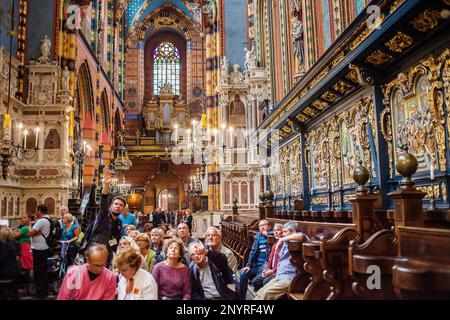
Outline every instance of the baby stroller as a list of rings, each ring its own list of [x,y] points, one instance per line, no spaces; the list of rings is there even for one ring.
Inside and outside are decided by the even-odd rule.
[[[49,287],[52,292],[57,295],[59,292],[60,288],[68,267],[67,260],[67,253],[69,246],[69,244],[65,242],[61,242],[61,251],[60,255],[55,256],[48,258],[48,267]]]

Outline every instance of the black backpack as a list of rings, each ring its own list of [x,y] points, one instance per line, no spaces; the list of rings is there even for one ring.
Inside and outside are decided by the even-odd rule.
[[[50,232],[48,236],[49,237],[46,237],[42,234],[48,246],[51,248],[58,246],[60,239],[61,241],[62,229],[60,224],[57,220],[56,222],[46,217],[43,218],[50,222]]]

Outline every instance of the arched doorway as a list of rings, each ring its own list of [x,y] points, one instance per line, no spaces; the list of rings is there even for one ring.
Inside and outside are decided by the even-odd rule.
[[[163,190],[159,193],[158,200],[158,207],[162,210],[168,212],[179,209],[179,190],[175,188],[169,188]]]

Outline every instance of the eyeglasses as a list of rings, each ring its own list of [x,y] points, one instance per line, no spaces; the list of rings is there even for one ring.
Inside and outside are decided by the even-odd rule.
[[[144,242],[148,243],[148,241],[147,240],[139,239],[135,241],[138,242]]]

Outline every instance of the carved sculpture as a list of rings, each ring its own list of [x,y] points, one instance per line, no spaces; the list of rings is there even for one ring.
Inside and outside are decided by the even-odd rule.
[[[303,70],[304,60],[304,55],[303,34],[303,22],[298,19],[297,17],[293,17],[292,20],[293,43],[294,51],[294,55],[298,60],[299,65],[300,63],[301,70]]]
[[[239,64],[234,64],[233,66],[233,70],[230,75],[230,83],[233,85],[240,85],[243,83],[244,79],[243,73],[239,71],[240,67]]]
[[[227,84],[228,80],[229,72],[228,73],[229,65],[229,61],[227,57],[225,55],[222,59],[221,64],[221,74],[220,72],[221,82],[223,84]]]
[[[67,65],[66,65],[62,73],[61,84],[61,91],[66,92],[70,91],[69,90],[70,74],[70,72]]]
[[[209,0],[203,7],[203,12],[205,15],[205,20],[207,25],[210,26],[214,26],[216,21],[217,11],[216,7],[215,0]]]
[[[245,54],[245,69],[248,70],[252,69],[257,67],[257,59],[256,50],[254,45],[253,44],[250,50],[249,50],[246,48],[244,48]]]
[[[41,40],[41,44],[40,49],[41,57],[39,58],[39,62],[42,63],[47,63],[50,61],[51,49],[51,41],[46,34],[43,40]]]

